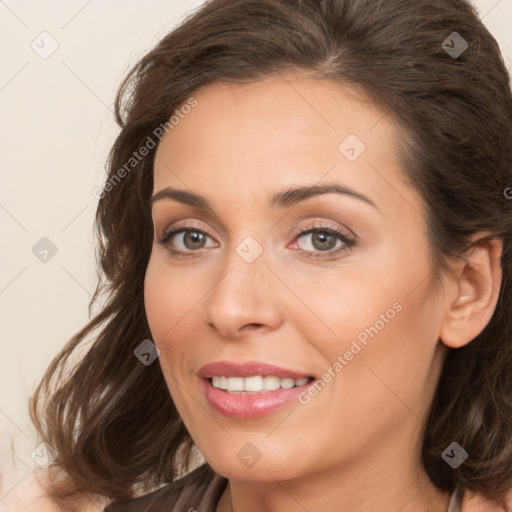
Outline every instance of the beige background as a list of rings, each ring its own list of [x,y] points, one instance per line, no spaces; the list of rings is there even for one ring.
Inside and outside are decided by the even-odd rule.
[[[97,200],[93,194],[94,188],[102,184],[107,153],[118,131],[113,119],[112,108],[116,88],[127,69],[188,12],[201,4],[203,0],[102,0],[42,1],[0,0],[0,43],[2,62],[0,67],[1,157],[0,216],[2,243],[0,267],[1,354],[0,361],[0,510],[16,510],[15,497],[30,481],[32,468],[36,467],[30,455],[37,444],[28,418],[27,400],[50,361],[60,348],[88,320],[87,307],[96,282],[92,227]],[[475,2],[483,20],[500,44],[508,67],[512,69],[512,0],[479,0]],[[58,251],[44,263],[33,254],[32,247],[46,236]],[[15,454],[11,448],[11,442],[16,442]]]

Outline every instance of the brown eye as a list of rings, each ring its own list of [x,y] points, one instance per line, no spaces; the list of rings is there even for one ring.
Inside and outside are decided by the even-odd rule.
[[[322,252],[331,250],[336,248],[337,241],[341,243],[337,246],[339,247],[345,245],[350,246],[354,245],[354,241],[349,238],[342,232],[331,228],[316,228],[300,233],[297,237],[298,240],[302,238],[306,239],[309,238],[309,243],[304,244],[310,247],[302,250],[310,250]]]
[[[312,234],[311,241],[316,250],[322,251],[327,250],[333,249],[336,245],[337,239],[334,235],[324,232],[316,232]]]
[[[296,242],[294,244],[297,249],[305,256],[312,259],[333,257],[352,248],[356,245],[356,240],[346,234],[340,230],[334,227],[317,225],[305,231],[298,233],[295,238]]]
[[[196,231],[184,231],[183,243],[186,248],[191,250],[198,249],[202,248],[204,244],[206,237],[204,233]]]
[[[182,253],[193,252],[204,248],[207,240],[210,236],[202,230],[194,229],[176,228],[176,229],[166,232],[161,239],[158,240],[158,243],[168,246],[168,248],[171,252]]]

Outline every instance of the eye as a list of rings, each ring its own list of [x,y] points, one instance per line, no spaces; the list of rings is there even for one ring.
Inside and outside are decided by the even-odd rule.
[[[296,235],[296,240],[304,239],[303,248],[295,241],[294,248],[298,248],[308,258],[315,258],[330,257],[341,252],[348,250],[356,245],[355,239],[338,229],[331,226],[323,225],[314,225],[308,230],[300,232]]]
[[[356,240],[339,229],[325,224],[316,224],[307,229],[296,234],[291,248],[297,249],[307,257],[313,259],[332,257],[342,252],[349,250],[356,245]],[[172,256],[177,258],[192,257],[196,254],[200,254],[203,249],[207,248],[207,240],[212,238],[207,232],[194,226],[179,226],[164,233],[157,242],[165,246]],[[305,241],[299,244],[300,239]]]
[[[165,232],[162,237],[158,240],[158,243],[166,246],[167,250],[172,254],[179,257],[187,254],[188,253],[198,252],[205,247],[206,239],[211,238],[208,233],[192,226],[188,228],[182,226]]]

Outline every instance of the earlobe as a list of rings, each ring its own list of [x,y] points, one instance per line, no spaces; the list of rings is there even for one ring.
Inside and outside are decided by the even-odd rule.
[[[447,296],[446,310],[439,337],[442,343],[451,348],[459,348],[467,344],[479,335],[491,319],[495,311],[502,279],[501,257],[503,245],[501,240],[484,238],[484,234],[473,237],[474,243],[462,256],[463,260],[455,282],[450,283],[455,293]]]

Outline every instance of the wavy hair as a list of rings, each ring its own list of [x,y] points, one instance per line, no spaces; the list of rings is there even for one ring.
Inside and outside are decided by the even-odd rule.
[[[144,339],[152,337],[145,313],[143,294],[144,278],[154,239],[149,202],[152,193],[154,148],[143,157],[129,160],[198,89],[218,81],[241,83],[295,72],[358,89],[396,120],[400,129],[400,157],[405,178],[419,191],[426,210],[434,276],[440,276],[452,256],[463,254],[473,233],[486,232],[503,241],[503,280],[495,313],[483,332],[463,348],[448,350],[423,437],[422,462],[434,485],[449,492],[459,486],[479,492],[506,509],[505,494],[512,486],[512,199],[512,98],[509,75],[497,44],[468,0],[210,0],[186,17],[132,68],[118,90],[114,111],[121,130],[109,154],[107,183],[112,184],[101,193],[95,220],[99,281],[88,311],[92,319],[76,333],[52,362],[30,401],[30,414],[40,436],[59,453],[50,471],[50,494],[61,504],[79,495],[101,495],[117,501],[177,479],[180,471],[189,470],[194,446],[172,400],[158,364],[143,366],[133,352]],[[440,456],[455,439],[470,455],[458,469],[451,469]],[[455,46],[454,31],[469,45],[457,56],[445,50]],[[106,301],[92,317],[92,307],[102,295]]]

